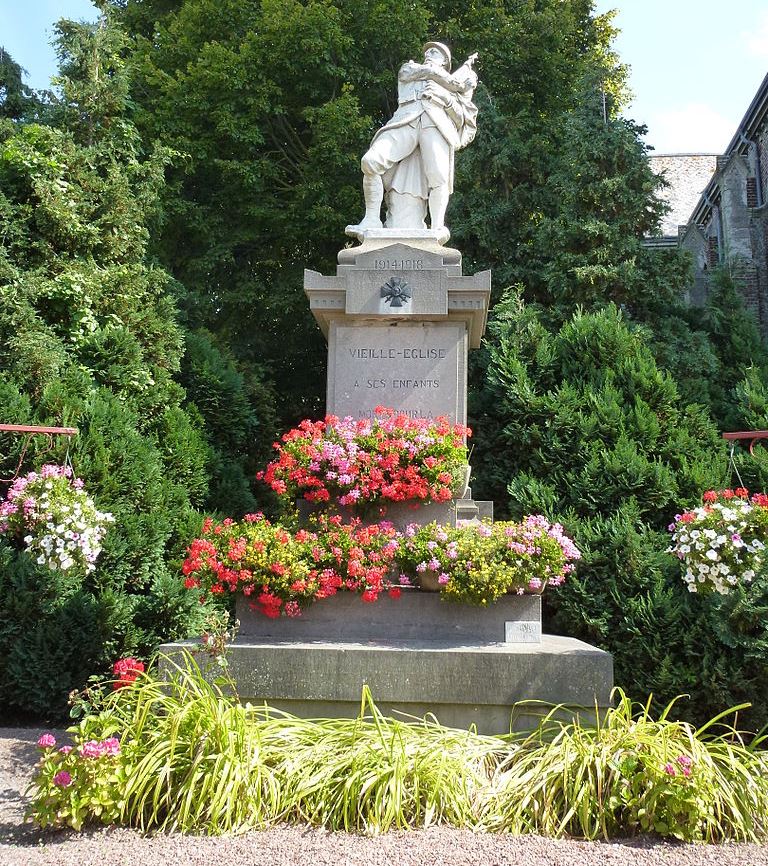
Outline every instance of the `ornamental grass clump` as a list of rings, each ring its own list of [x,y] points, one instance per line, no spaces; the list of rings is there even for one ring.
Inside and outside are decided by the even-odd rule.
[[[22,547],[38,564],[57,571],[87,574],[94,570],[108,524],[115,520],[111,514],[99,511],[84,490],[82,480],[75,478],[69,466],[46,464],[37,472],[32,472],[15,480],[9,489],[4,501],[0,502],[0,532]]]
[[[768,495],[756,494],[750,498],[747,488],[738,488],[734,490],[708,491],[703,495],[704,505],[677,515],[669,528],[672,533],[672,543],[668,550],[679,558],[685,566],[684,580],[690,592],[729,594],[736,585],[750,584],[763,567],[765,560],[765,548],[768,543]]]
[[[267,708],[241,704],[228,697],[224,681],[208,682],[194,658],[186,653],[179,663],[164,658],[165,678],[143,676],[108,695],[102,709],[83,720],[75,732],[76,742],[92,741],[120,730],[119,764],[110,773],[105,793],[74,788],[76,802],[69,808],[69,794],[53,778],[60,765],[45,760],[38,766],[29,815],[40,824],[66,826],[101,820],[97,797],[119,805],[108,814],[112,821],[148,830],[158,829],[215,834],[258,829],[286,821],[299,821],[334,829],[376,832],[441,823],[472,827],[477,821],[481,791],[500,739],[444,728],[428,719],[412,723],[384,718],[365,691],[358,719],[302,719]]]
[[[383,407],[377,407],[373,418],[358,420],[328,416],[322,421],[302,421],[299,426],[283,435],[282,443],[274,443],[279,456],[259,475],[274,491],[290,504],[299,499],[336,506],[358,507],[403,502],[444,502],[450,500],[464,483],[467,463],[466,437],[470,435],[469,429],[460,425],[453,425],[445,418],[415,419]]]
[[[557,722],[553,712],[534,733],[519,742],[497,768],[485,806],[484,823],[489,829],[558,837],[566,835],[595,839],[651,832],[685,841],[756,841],[765,838],[768,809],[768,762],[761,737],[747,744],[733,727],[719,724],[723,717],[744,707],[727,711],[701,728],[667,718],[674,702],[667,706],[657,721],[650,716],[650,704],[636,705],[617,688],[618,705],[606,712],[595,728],[578,722]]]
[[[82,827],[90,823],[117,823],[142,829],[217,834],[258,829],[286,822],[300,822],[330,829],[373,833],[438,824],[492,831],[607,839],[650,832],[687,841],[764,841],[768,809],[768,762],[761,737],[747,744],[736,729],[720,724],[724,714],[700,729],[669,719],[671,705],[654,721],[648,706],[635,705],[619,691],[616,708],[605,711],[594,728],[576,721],[558,721],[567,708],[555,708],[536,730],[526,735],[489,736],[443,727],[432,719],[394,719],[383,716],[366,688],[357,719],[302,719],[269,708],[244,705],[232,697],[232,684],[213,661],[203,672],[196,659],[186,652],[178,661],[162,658],[163,674],[138,672],[115,690],[104,692],[103,702],[73,728],[74,746],[57,750],[53,736],[45,735],[38,741],[42,756],[33,782],[29,816],[43,826]]]

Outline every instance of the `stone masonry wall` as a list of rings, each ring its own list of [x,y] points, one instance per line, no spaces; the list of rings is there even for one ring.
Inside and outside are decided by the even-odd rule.
[[[768,201],[768,124],[763,124],[755,138],[758,146],[758,158],[760,166],[761,183],[763,196],[762,200],[764,203]]]

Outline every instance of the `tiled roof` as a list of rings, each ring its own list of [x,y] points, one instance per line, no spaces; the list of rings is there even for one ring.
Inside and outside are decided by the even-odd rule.
[[[677,236],[679,225],[688,223],[701,195],[715,172],[717,158],[717,154],[672,154],[649,156],[649,164],[654,172],[664,176],[669,185],[660,191],[661,196],[670,206],[670,211],[662,220],[661,231],[663,236]]]

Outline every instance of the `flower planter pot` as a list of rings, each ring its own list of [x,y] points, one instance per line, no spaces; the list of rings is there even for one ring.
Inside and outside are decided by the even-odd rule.
[[[433,522],[445,525],[456,526],[456,500],[440,503],[427,502],[423,503],[413,502],[384,503],[355,508],[348,506],[335,506],[329,507],[323,504],[312,503],[302,499],[296,503],[300,519],[305,525],[309,519],[310,515],[326,511],[331,514],[340,514],[346,523],[357,517],[366,525],[383,521],[390,521],[400,532],[408,525],[414,523],[421,525]]]
[[[419,590],[426,592],[440,592],[441,588],[442,588],[437,575],[433,573],[424,573],[417,576],[417,583]]]

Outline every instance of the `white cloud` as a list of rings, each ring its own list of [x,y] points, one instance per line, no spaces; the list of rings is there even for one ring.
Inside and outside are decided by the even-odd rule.
[[[759,20],[756,28],[750,31],[742,31],[741,37],[744,41],[747,53],[752,56],[761,59],[768,60],[768,12],[763,12]]]
[[[668,110],[651,112],[647,120],[648,132],[645,138],[655,149],[655,153],[722,153],[735,133],[739,121],[725,116],[706,103],[690,102]]]

